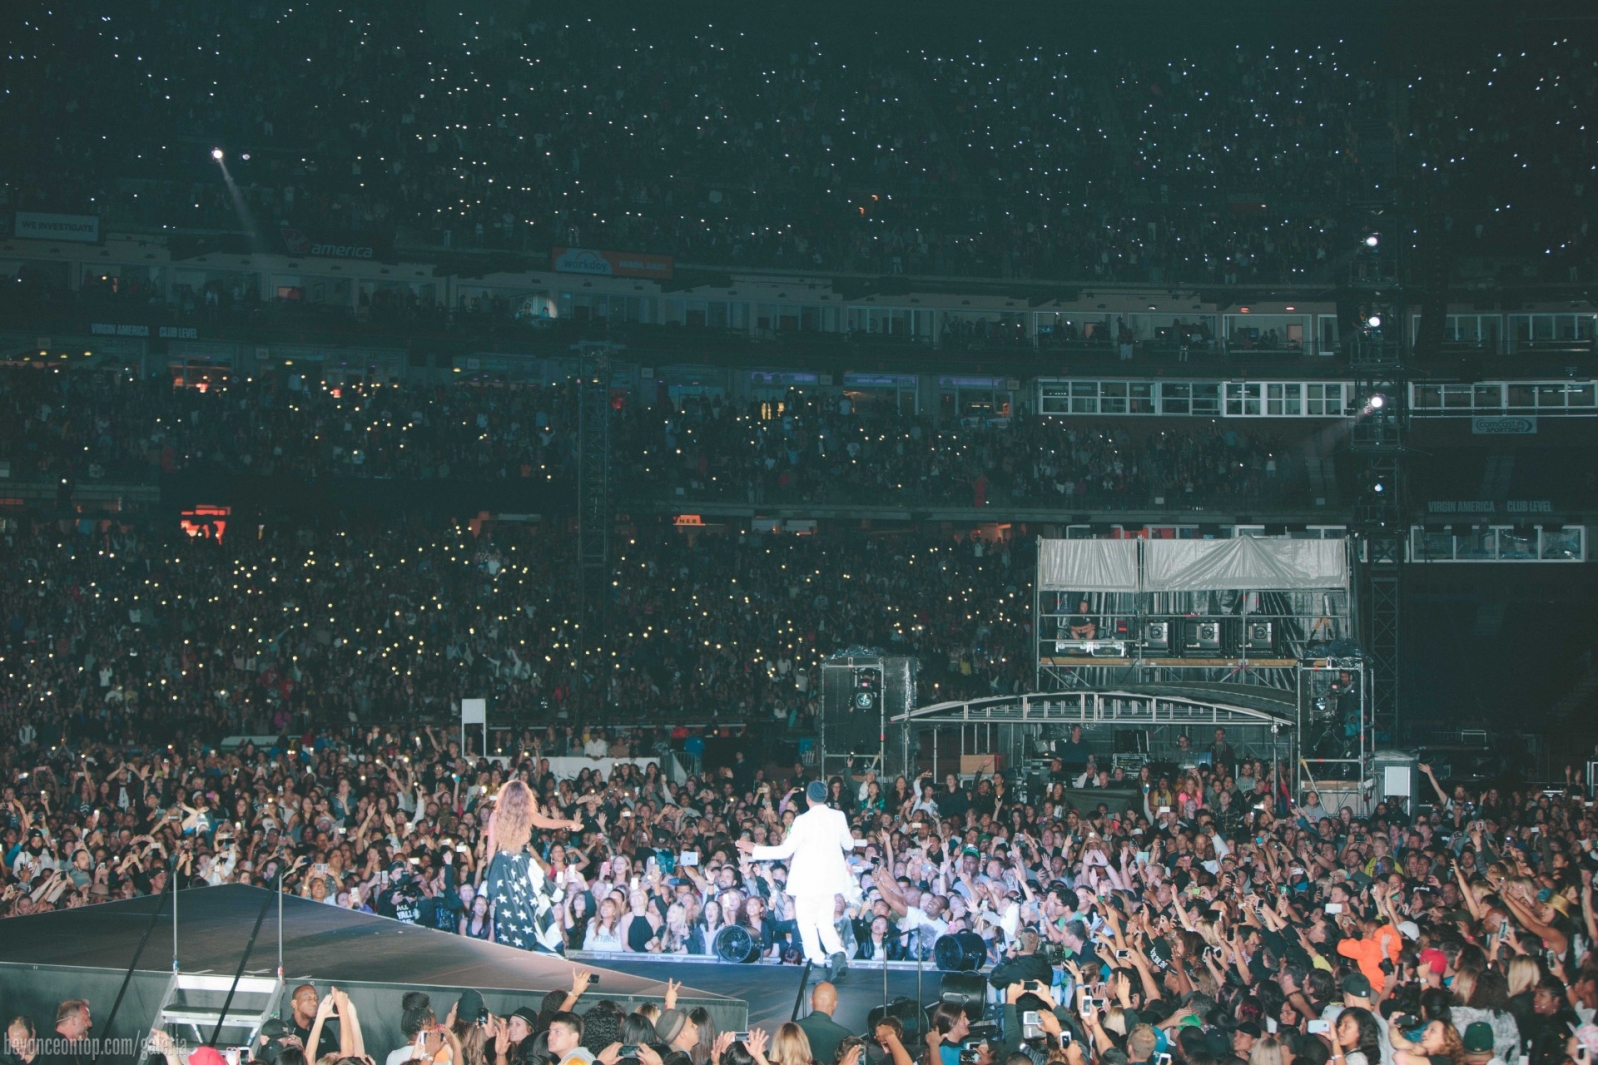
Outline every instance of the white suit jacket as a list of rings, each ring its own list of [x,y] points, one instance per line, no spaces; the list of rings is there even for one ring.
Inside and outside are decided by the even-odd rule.
[[[756,861],[788,861],[787,892],[797,898],[831,897],[842,894],[848,897],[854,886],[844,856],[853,849],[853,837],[846,817],[842,812],[827,806],[815,806],[796,818],[784,841],[780,845],[755,847],[750,857]]]

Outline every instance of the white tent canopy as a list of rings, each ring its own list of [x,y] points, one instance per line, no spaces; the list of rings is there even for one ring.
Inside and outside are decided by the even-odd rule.
[[[1227,540],[1151,540],[1143,544],[1142,588],[1148,591],[1265,590],[1288,590],[1342,588],[1349,580],[1345,540],[1265,539],[1245,536]]]
[[[1050,591],[1115,592],[1137,590],[1139,586],[1138,565],[1138,540],[1077,540],[1043,539],[1039,546],[1038,585],[1040,589]]]
[[[1038,586],[1041,591],[1134,592],[1233,590],[1257,591],[1343,589],[1349,585],[1348,541],[1245,537],[1220,540],[1072,540],[1042,539],[1039,545]]]

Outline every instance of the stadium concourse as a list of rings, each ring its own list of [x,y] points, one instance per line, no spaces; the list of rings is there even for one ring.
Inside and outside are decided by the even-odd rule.
[[[1592,733],[1598,595],[1586,560],[1597,387],[1591,222],[1598,65],[1587,12],[1266,11],[1191,24],[1126,7],[1135,33],[938,19],[918,10],[891,34],[786,8],[720,20],[490,0],[25,3],[7,26],[6,147],[0,161],[0,979],[5,1065],[240,1065],[1108,1065],[1591,1065],[1598,1048]],[[826,757],[829,663],[887,655],[936,739],[889,762]],[[1319,784],[1277,730],[1307,712],[1348,775]],[[813,845],[777,861],[762,850],[823,821],[845,862],[817,893]],[[1039,541],[1086,541],[1091,580],[1040,583]],[[1087,683],[1141,668],[1154,614],[1161,651],[1145,684]],[[839,937],[826,981],[801,963],[817,931]],[[1356,680],[1381,669],[1387,719],[1375,720]],[[1133,695],[1160,731],[1153,750],[1121,713]],[[1037,693],[1045,651],[1068,693]],[[1270,700],[1242,689],[1272,670]],[[1449,722],[1448,745],[1414,726]]]

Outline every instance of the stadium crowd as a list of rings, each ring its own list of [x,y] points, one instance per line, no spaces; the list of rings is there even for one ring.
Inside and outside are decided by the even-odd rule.
[[[1020,506],[1075,505],[1108,509],[1145,507],[1159,497],[1174,506],[1266,499],[1282,503],[1301,502],[1306,489],[1294,442],[1283,429],[1243,431],[1210,423],[1180,428],[1084,424],[1080,420],[1030,417],[945,424],[847,400],[808,399],[791,392],[779,413],[762,417],[761,406],[694,398],[653,408],[629,401],[612,411],[611,454],[624,493],[765,503],[891,501],[897,498],[981,507],[1000,502]],[[281,384],[273,379],[225,381],[204,390],[175,388],[164,375],[140,382],[124,375],[15,368],[0,372],[0,458],[10,462],[12,478],[117,482],[188,470],[308,478],[352,477],[421,480],[521,480],[570,486],[576,479],[577,403],[571,386],[445,387]]]
[[[1325,279],[1357,233],[1346,205],[1384,187],[1424,204],[1432,257],[1521,254],[1574,281],[1586,270],[1598,59],[1565,38],[1385,53],[1243,44],[1170,60],[1151,48],[971,45],[947,56],[902,42],[784,41],[712,27],[640,30],[614,18],[534,21],[462,39],[415,0],[87,3],[25,10],[7,30],[8,152],[0,157],[0,208],[89,214],[149,232],[244,231],[267,246],[289,228],[419,248],[540,252],[566,244],[665,253],[695,264],[860,272],[1234,284]],[[529,850],[552,885],[564,949],[603,961],[639,955],[711,956],[734,925],[772,962],[800,955],[788,867],[744,856],[739,843],[774,843],[801,811],[823,654],[868,644],[918,660],[918,702],[1027,690],[1031,680],[1032,548],[999,535],[876,530],[809,536],[681,530],[643,518],[615,542],[602,626],[585,631],[575,542],[550,524],[283,521],[236,516],[187,533],[135,516],[0,521],[0,917],[228,884],[279,885],[314,902],[518,946],[491,900],[489,821],[507,784],[524,780],[543,807]],[[590,1065],[1591,1065],[1598,1048],[1593,807],[1576,775],[1561,789],[1449,787],[1423,764],[1420,794],[1361,813],[1291,789],[1292,770],[1212,730],[1143,765],[1118,765],[1103,731],[1053,736],[1041,774],[826,776],[823,789],[858,839],[835,925],[853,960],[932,958],[945,935],[976,935],[1004,1025],[984,1033],[951,1001],[908,1030],[899,1017],[853,1032],[829,1020],[849,982],[816,984],[805,1021],[747,1033],[718,1032],[706,1011],[594,1002],[588,977],[498,1017],[470,990],[452,1005],[409,994],[398,1031],[365,1030],[348,995],[302,986],[254,1051],[270,1065]],[[1169,431],[1019,416],[948,424],[792,395],[774,414],[709,400],[614,410],[611,439],[619,492],[756,502],[904,500],[1109,507],[1299,497],[1307,486],[1293,440],[1206,425]],[[111,374],[6,370],[0,385],[0,455],[12,477],[79,481],[210,471],[271,477],[572,482],[575,406],[568,388],[330,387],[290,378],[188,389]],[[75,1065],[99,1004],[71,999],[48,1021],[7,1013],[6,1065]],[[452,725],[461,695],[489,698],[494,731],[462,741]],[[213,1047],[186,1054],[159,1034],[150,1045],[170,1065],[226,1065]],[[82,298],[160,301],[161,289],[130,277]],[[436,321],[446,309],[401,297],[375,309],[394,320]],[[185,311],[249,299],[219,289],[176,295]],[[30,275],[4,297],[13,304],[62,288]],[[771,759],[774,735],[795,741],[793,762]]]
[[[32,722],[50,738],[145,743],[176,727],[192,737],[224,730],[265,733],[342,725],[349,715],[385,722],[450,713],[449,702],[466,689],[490,695],[513,722],[549,714],[639,721],[659,713],[708,719],[808,722],[820,655],[858,643],[918,656],[927,697],[1013,691],[1030,677],[1031,547],[923,532],[852,537],[681,533],[666,520],[637,522],[632,538],[614,545],[606,631],[583,649],[575,537],[542,526],[362,525],[333,529],[310,525],[229,523],[219,539],[151,525],[77,522],[14,525],[5,535],[8,564],[0,575],[6,643],[1,732]]]
[[[506,1062],[757,1062],[768,1048],[788,1065],[873,1059],[955,1065],[961,1060],[1066,1065],[1179,1060],[1188,1065],[1356,1060],[1354,1065],[1556,1065],[1584,1062],[1598,1036],[1591,814],[1578,786],[1555,792],[1445,789],[1431,770],[1417,811],[1382,802],[1368,818],[1289,794],[1281,769],[1234,750],[1223,729],[1142,770],[1102,801],[1065,791],[1107,753],[1103,736],[1059,736],[1049,776],[1023,795],[1019,779],[832,777],[827,794],[866,845],[851,862],[858,890],[837,897],[837,927],[854,959],[931,957],[941,936],[970,930],[982,938],[1006,1023],[1001,1033],[974,1037],[958,1004],[938,1007],[925,1040],[890,1023],[862,1033],[827,1023],[840,989],[818,984],[811,1018],[737,1043],[671,1002],[630,1016],[602,1001],[577,1014],[588,980],[484,1024],[471,991],[441,1024],[430,1004],[411,999],[390,1062],[422,1054],[459,1065]],[[161,743],[45,743],[26,731],[6,753],[4,911],[16,916],[182,887],[278,883],[312,900],[491,941],[499,934],[484,883],[487,820],[506,781],[525,780],[559,827],[536,833],[532,851],[561,890],[560,919],[568,949],[594,955],[712,954],[726,925],[740,925],[765,957],[797,959],[793,905],[783,864],[752,862],[733,843],[774,840],[793,819],[807,767],[761,764],[738,753],[674,783],[641,753],[692,752],[703,738],[687,727],[619,731],[568,727],[523,733],[505,761],[481,759],[430,728],[412,735],[361,727],[322,730],[224,751],[202,736]],[[341,1035],[314,1038],[329,1014],[342,1011],[346,1033],[360,1024],[345,1001],[296,990],[293,1021],[266,1031],[268,1061],[357,1059],[365,1052]],[[623,760],[560,777],[548,759],[578,754]]]
[[[1586,186],[1598,161],[1585,130],[1598,70],[1579,42],[1532,33],[1392,56],[1339,43],[1298,49],[1250,42],[1167,53],[1103,40],[1079,46],[971,42],[963,52],[838,33],[813,40],[694,24],[666,28],[584,17],[448,31],[414,2],[208,4],[166,0],[147,19],[110,4],[33,11],[14,38],[6,77],[16,149],[0,161],[6,208],[105,214],[109,223],[159,230],[247,230],[272,241],[280,225],[383,241],[400,232],[416,246],[540,251],[567,244],[664,253],[692,263],[899,273],[1210,283],[1322,279],[1360,223],[1345,207],[1381,186],[1443,207],[1440,227],[1459,254],[1521,253],[1560,273],[1588,262]],[[237,201],[209,152],[224,146]]]
[[[922,659],[923,696],[1015,689],[1024,679],[1028,563],[1004,542],[642,535],[618,551],[609,633],[580,658],[567,553],[558,536],[533,530],[237,528],[215,538],[166,540],[146,527],[53,523],[8,527],[0,808],[0,907],[13,916],[205,884],[278,882],[310,899],[489,940],[496,917],[484,892],[486,819],[507,780],[525,778],[557,827],[536,833],[532,848],[561,890],[559,926],[570,951],[711,955],[724,925],[740,924],[765,957],[794,959],[796,932],[784,866],[742,858],[735,840],[772,841],[792,818],[811,768],[747,755],[749,730],[808,725],[819,649],[860,641],[901,648]],[[1416,811],[1381,803],[1368,818],[1290,793],[1284,768],[1236,751],[1221,730],[1185,737],[1171,760],[1112,768],[1107,735],[1059,736],[1043,778],[830,778],[829,795],[867,845],[855,857],[858,891],[838,898],[837,925],[854,958],[926,956],[947,932],[975,931],[1012,1006],[1049,1015],[1037,1032],[1012,1023],[988,1060],[1148,1062],[1167,1052],[1190,1064],[1363,1057],[1403,1065],[1561,1065],[1589,1036],[1598,980],[1590,964],[1592,823],[1579,792],[1444,790]],[[503,1040],[511,1062],[618,1053],[612,1043],[691,1051],[688,1023],[666,1011],[652,1030],[601,1007],[556,1019],[553,998]],[[448,699],[470,690],[495,700],[490,752],[458,746]],[[937,1039],[902,1050],[933,1065],[958,1065],[965,1020],[948,1010],[934,1018]],[[405,1058],[417,1033],[448,1042],[418,1011],[395,1053]],[[801,1063],[817,1052],[785,1028],[769,1038]],[[892,1030],[861,1033],[897,1062]],[[600,728],[597,709],[650,723]],[[699,1048],[735,1063],[755,1046]],[[225,735],[277,736],[224,749]],[[661,761],[681,760],[688,776],[669,780]]]

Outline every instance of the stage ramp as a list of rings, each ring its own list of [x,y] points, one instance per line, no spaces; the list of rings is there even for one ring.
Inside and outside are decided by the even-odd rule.
[[[291,896],[282,898],[282,923],[270,891],[233,885],[177,892],[176,957],[183,973],[235,974],[263,903],[266,911],[245,975],[275,976],[280,928],[284,974],[283,1017],[294,987],[309,981],[324,995],[331,985],[348,991],[358,1010],[368,1053],[379,1061],[404,1041],[400,1033],[401,996],[409,990],[427,991],[441,1019],[465,988],[480,990],[491,1013],[505,1016],[523,1004],[537,1009],[545,992],[570,987],[573,962],[405,924]],[[143,1041],[163,998],[173,971],[172,896],[168,894],[5,920],[0,938],[0,999],[11,1013],[29,1014],[42,1034],[52,1031],[58,1003],[71,997],[89,1000],[96,1038]],[[583,964],[601,978],[586,994],[579,1012],[601,999],[612,999],[627,1009],[664,998],[665,981]],[[679,1008],[706,1007],[722,1030],[743,1030],[748,1024],[748,1004],[742,1000],[682,987],[678,997]],[[112,1029],[107,1029],[113,1001],[148,929],[149,934]],[[143,1057],[132,1053],[103,1055],[100,1065],[121,1065]]]

